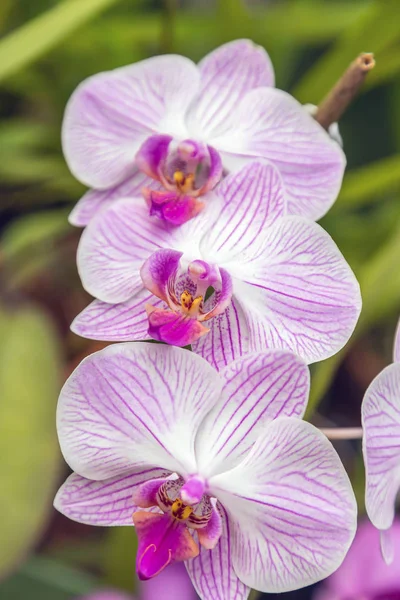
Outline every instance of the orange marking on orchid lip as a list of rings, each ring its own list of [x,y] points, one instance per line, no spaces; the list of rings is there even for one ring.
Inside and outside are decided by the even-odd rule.
[[[200,307],[203,301],[203,297],[202,296],[198,296],[193,300],[191,305],[189,309],[189,315],[193,316],[197,316],[198,312],[199,314]]]
[[[186,289],[181,295],[181,299],[180,297],[181,303],[181,307],[185,309],[189,310],[192,304],[193,300],[192,296]]]
[[[187,193],[193,191],[194,187],[194,182],[195,178],[194,174],[190,173],[186,177],[181,185],[181,188],[182,192]]]
[[[181,499],[176,499],[173,504],[171,508],[171,513],[174,518],[180,521],[188,520],[194,509],[190,506],[184,504]]]
[[[174,182],[179,186],[183,184],[185,180],[185,177],[183,172],[181,171],[175,171],[173,175]]]

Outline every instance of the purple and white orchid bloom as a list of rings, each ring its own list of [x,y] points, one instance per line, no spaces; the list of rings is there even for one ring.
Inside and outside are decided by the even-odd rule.
[[[390,564],[393,559],[394,546],[391,532],[391,528],[395,515],[395,507],[396,497],[400,488],[400,321],[395,336],[393,356],[394,362],[385,368],[372,382],[365,393],[362,405],[362,423],[364,432],[363,441],[363,451],[366,474],[366,489],[365,500],[367,513],[373,525],[381,531],[381,550],[386,562]]]
[[[196,65],[186,57],[175,55],[158,56],[116,70],[95,75],[80,84],[67,104],[62,131],[62,144],[67,163],[75,177],[92,189],[80,200],[70,216],[71,223],[84,227],[100,209],[122,197],[137,196],[143,189],[152,213],[176,225],[196,215],[210,196],[210,191],[225,173],[237,170],[249,160],[263,158],[276,165],[281,173],[288,201],[288,212],[316,220],[326,213],[337,197],[345,168],[345,158],[341,149],[295,99],[283,91],[275,89],[273,68],[266,51],[248,40],[238,40],[219,47]]]
[[[134,341],[152,338],[176,345],[193,344],[193,350],[200,354],[218,369],[243,354],[272,347],[292,351],[309,363],[324,359],[336,353],[348,340],[358,319],[361,306],[359,286],[351,270],[329,235],[316,223],[297,216],[286,216],[286,205],[279,171],[270,164],[252,163],[222,180],[212,200],[198,217],[176,229],[150,217],[143,198],[121,199],[97,215],[83,232],[78,251],[78,268],[84,288],[97,299],[77,317],[72,326],[73,331],[84,337],[112,341]]]
[[[312,600],[400,600],[400,520],[395,520],[393,524],[393,541],[396,549],[395,560],[391,565],[386,565],[382,558],[380,551],[379,533],[368,520],[364,520],[358,527],[353,543],[342,564],[339,569],[323,582],[316,590]]]
[[[245,600],[251,588],[267,592],[282,592],[308,585],[329,575],[340,565],[353,539],[356,527],[356,503],[349,479],[331,443],[317,428],[301,420],[306,406],[309,388],[309,369],[299,358],[286,352],[272,351],[241,358],[219,373],[200,357],[186,350],[170,346],[141,343],[115,344],[86,358],[71,375],[61,391],[57,412],[57,425],[62,453],[74,472],[59,490],[55,500],[56,509],[78,522],[102,526],[135,524],[139,541],[136,565],[140,579],[150,579],[174,562],[184,561],[193,583],[202,600]]]

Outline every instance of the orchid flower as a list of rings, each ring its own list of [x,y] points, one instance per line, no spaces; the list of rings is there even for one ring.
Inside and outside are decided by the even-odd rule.
[[[80,200],[69,218],[73,224],[83,226],[103,207],[122,197],[138,196],[143,190],[152,213],[171,223],[177,225],[198,214],[210,196],[210,191],[227,172],[235,171],[251,159],[262,157],[278,167],[283,180],[290,214],[297,214],[315,220],[325,214],[337,197],[345,168],[345,157],[340,147],[292,96],[274,88],[274,69],[264,49],[247,40],[239,40],[221,46],[203,59],[197,66],[188,58],[177,55],[157,56],[132,65],[92,76],[79,85],[67,104],[62,131],[63,150],[68,164],[75,177],[92,189]]]
[[[85,337],[113,341],[132,341],[152,338],[179,346],[189,345],[218,369],[244,353],[272,347],[292,351],[308,362],[319,361],[336,353],[348,340],[359,316],[361,301],[358,283],[332,239],[318,224],[297,216],[287,216],[284,193],[279,172],[271,164],[251,163],[222,181],[211,202],[198,217],[177,228],[172,228],[162,221],[149,216],[143,198],[120,199],[97,215],[83,232],[78,251],[78,268],[84,288],[97,299],[77,317],[72,326],[73,331]]]
[[[308,398],[309,374],[307,366],[296,356],[285,352],[273,351],[241,358],[219,373],[200,357],[186,350],[170,346],[141,343],[114,344],[86,358],[71,375],[61,391],[57,412],[57,428],[63,455],[74,472],[59,490],[55,500],[55,508],[74,520],[92,525],[135,525],[138,538],[136,567],[140,580],[151,579],[172,563],[183,561],[201,600],[246,600],[250,588],[268,592],[282,592],[308,585],[332,573],[341,563],[352,541],[356,526],[356,504],[350,482],[337,454],[324,434],[302,419]]]
[[[395,336],[393,356],[394,362],[377,375],[368,388],[365,394],[362,405],[362,422],[364,431],[363,444],[363,451],[366,474],[366,489],[365,500],[367,513],[371,521],[381,532],[381,547],[383,556],[388,564],[393,560],[393,541],[390,530],[395,516],[395,500],[400,487],[400,321]]]
[[[175,600],[179,599],[186,600],[197,600],[197,596],[187,572],[182,563],[177,562],[170,565],[168,569],[163,570],[157,577],[146,581],[140,582],[138,593],[136,597],[140,600]],[[79,600],[135,600],[132,596],[117,590],[113,590],[101,589]]]
[[[393,522],[393,539],[396,550],[396,560],[389,566],[385,564],[380,553],[379,544],[379,532],[366,520],[359,525],[353,543],[342,564],[337,571],[324,581],[313,596],[314,600],[348,600],[352,599],[373,600],[398,600],[400,596],[400,520]]]

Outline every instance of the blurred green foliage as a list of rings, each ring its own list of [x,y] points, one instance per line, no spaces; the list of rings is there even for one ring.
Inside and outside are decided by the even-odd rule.
[[[7,308],[3,307],[0,313],[0,399],[0,454],[2,458],[0,465],[1,490],[0,499],[0,511],[2,518],[0,553],[0,577],[15,566],[20,558],[35,541],[37,535],[46,525],[56,483],[59,475],[60,455],[54,424],[56,400],[60,385],[60,360],[58,343],[52,325],[44,315],[31,307],[20,307]]]
[[[0,208],[3,225],[0,239],[3,307],[0,311],[0,368],[1,426],[7,434],[0,436],[2,486],[0,507],[4,520],[0,546],[0,576],[24,557],[42,532],[55,487],[60,463],[55,434],[54,410],[62,373],[57,342],[49,317],[20,301],[29,283],[42,272],[49,273],[49,264],[61,242],[71,231],[66,220],[67,213],[85,189],[68,172],[61,152],[60,129],[65,103],[78,83],[91,74],[133,62],[161,52],[178,52],[197,60],[219,44],[238,37],[249,37],[266,48],[275,64],[278,86],[290,91],[302,102],[319,102],[359,51],[373,51],[378,65],[369,76],[363,91],[340,124],[349,166],[338,202],[321,223],[332,235],[359,277],[365,306],[353,340],[367,334],[372,327],[392,326],[400,310],[400,101],[400,4],[398,0],[275,0],[254,2],[239,0],[4,0],[0,1]],[[87,591],[93,585],[77,572],[65,572],[56,562],[45,565],[35,558],[0,589],[0,598],[24,597],[29,586],[33,597],[61,599]],[[107,534],[103,552],[70,548],[64,556],[68,562],[84,563],[89,553],[95,566],[101,563],[108,584],[131,588],[132,558],[128,548],[136,543],[129,529],[117,529]],[[310,419],[327,390],[342,360],[352,343],[334,358],[313,367],[312,394],[308,412]]]

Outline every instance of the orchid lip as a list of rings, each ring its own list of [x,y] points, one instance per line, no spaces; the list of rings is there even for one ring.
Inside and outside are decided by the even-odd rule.
[[[202,209],[204,204],[195,200],[213,189],[223,176],[222,162],[219,153],[211,147],[190,139],[177,142],[169,136],[163,135],[152,135],[143,143],[136,156],[136,163],[140,170],[161,183],[164,189],[160,192],[144,188],[143,193],[150,207],[150,214],[177,225],[181,224],[197,215]]]

